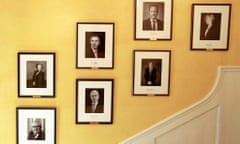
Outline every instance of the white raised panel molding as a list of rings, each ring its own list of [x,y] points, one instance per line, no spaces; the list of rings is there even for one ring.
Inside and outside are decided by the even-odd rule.
[[[198,102],[165,119],[154,125],[119,143],[120,144],[240,144],[240,67],[224,66],[219,66],[218,69],[218,73],[216,81],[212,89],[207,96]]]

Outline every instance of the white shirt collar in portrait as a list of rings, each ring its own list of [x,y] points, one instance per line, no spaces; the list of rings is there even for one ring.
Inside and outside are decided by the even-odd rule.
[[[95,58],[98,58],[98,52],[97,48],[91,48]]]

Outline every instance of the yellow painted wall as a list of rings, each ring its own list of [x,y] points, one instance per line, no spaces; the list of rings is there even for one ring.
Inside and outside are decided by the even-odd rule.
[[[134,0],[0,0],[0,47],[1,48],[0,59],[0,144],[12,144],[16,143],[16,107],[21,106],[53,106],[57,108],[57,144],[115,144],[124,139],[144,129],[199,100],[207,94],[211,88],[215,80],[216,74],[216,69],[218,65],[240,65],[240,48],[239,46],[240,34],[239,24],[240,0],[174,0],[173,25],[173,41],[158,41],[154,42],[146,41],[133,41]],[[190,51],[190,15],[192,3],[219,2],[225,2],[232,3],[232,16],[230,36],[230,47],[229,51],[206,52],[204,51]],[[75,58],[76,48],[75,44],[76,36],[76,22],[115,22],[115,70],[79,70],[75,69]],[[172,50],[171,81],[170,97],[134,97],[131,95],[132,83],[132,55],[134,49]],[[32,51],[36,52],[51,51],[56,52],[56,99],[31,99],[17,98],[17,51]],[[115,78],[114,101],[114,120],[112,125],[75,125],[75,78]]]

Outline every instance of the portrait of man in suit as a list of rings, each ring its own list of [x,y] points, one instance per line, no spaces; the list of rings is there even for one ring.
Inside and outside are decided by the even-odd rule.
[[[45,73],[46,65],[46,61],[28,61],[27,64],[27,88],[46,88],[46,71]]]
[[[164,3],[162,2],[144,2],[143,15],[143,30],[146,31],[163,31],[164,29],[163,15],[164,11]]]
[[[200,40],[220,40],[220,36],[221,20],[221,13],[203,13],[201,14],[201,18],[200,35]]]
[[[143,59],[142,62],[142,80],[141,84],[144,86],[160,86],[161,84],[161,72],[162,60],[160,59]]]
[[[98,88],[92,88],[94,89],[90,88],[91,89],[87,88],[86,91],[86,105],[85,112],[88,113],[104,113],[104,89]]]
[[[45,123],[45,119],[38,118],[34,119],[30,118],[28,120],[28,138],[26,139],[31,140],[45,140],[45,127],[44,129]]]
[[[86,32],[86,45],[85,58],[105,58],[105,32]]]

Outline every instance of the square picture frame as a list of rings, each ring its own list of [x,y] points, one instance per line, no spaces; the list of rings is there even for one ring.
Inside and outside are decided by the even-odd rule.
[[[134,39],[137,40],[172,40],[172,28],[173,0],[135,0],[135,23],[134,28],[135,26]]]
[[[113,90],[114,80],[112,79],[76,79],[76,124],[112,124],[113,122]]]
[[[231,20],[231,4],[228,3],[224,4],[210,4],[194,3],[196,4],[192,4],[192,18],[191,39],[191,50],[212,50],[225,51],[229,49],[230,24]]]
[[[110,22],[108,23],[96,23],[78,22],[77,25],[77,31],[76,52],[77,53],[76,58],[76,68],[79,69],[113,69],[114,67],[114,30],[115,24]]]
[[[169,50],[134,50],[134,54],[133,75],[133,96],[167,96],[169,95],[170,85],[170,78],[171,56],[171,51]]]
[[[54,98],[55,96],[55,53],[53,52],[36,52],[38,53],[32,52],[18,52],[18,97],[25,97]]]
[[[42,143],[52,144],[56,144],[56,108],[50,108],[30,107],[17,107],[16,110],[16,115],[17,121],[16,119],[17,139],[17,144],[38,144]]]

